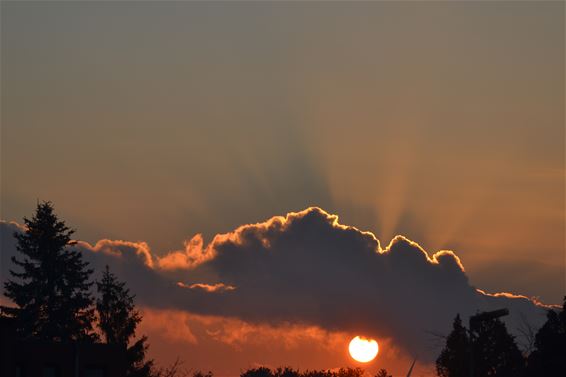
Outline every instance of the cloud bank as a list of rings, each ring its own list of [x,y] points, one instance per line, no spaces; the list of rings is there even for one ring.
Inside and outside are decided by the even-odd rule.
[[[392,339],[398,347],[425,360],[432,360],[439,350],[431,348],[431,333],[447,333],[457,312],[467,317],[478,311],[506,307],[512,313],[507,320],[511,331],[515,330],[524,319],[536,327],[544,320],[544,306],[520,295],[486,293],[472,286],[457,255],[450,251],[441,251],[430,255],[416,243],[398,235],[384,248],[373,234],[340,224],[337,217],[313,206],[300,212],[274,217],[264,222],[242,226],[227,234],[218,235],[206,246],[200,234],[187,241],[183,250],[175,251],[161,257],[154,255],[146,243],[102,240],[93,245],[80,241],[77,246],[98,271],[107,263],[129,284],[141,304],[153,309],[184,311],[194,315],[233,318],[250,324],[273,327],[312,326],[328,332],[359,334],[372,337]],[[2,222],[0,228],[2,239],[2,281],[7,278],[8,260],[15,252],[13,232],[22,229],[18,224]]]

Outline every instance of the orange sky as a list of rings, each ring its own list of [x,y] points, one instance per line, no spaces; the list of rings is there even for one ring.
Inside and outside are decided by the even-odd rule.
[[[432,254],[441,249],[453,249],[463,262],[472,285],[490,292],[504,291],[538,297],[546,303],[558,303],[566,290],[564,210],[564,4],[560,2],[493,2],[335,2],[331,3],[179,2],[113,2],[72,4],[65,2],[1,2],[1,146],[0,219],[18,221],[31,214],[38,198],[53,201],[59,214],[78,230],[75,237],[93,244],[102,239],[141,241],[158,257],[183,248],[186,239],[207,245],[215,235],[314,205],[340,217],[341,223],[374,233],[385,246],[398,233],[416,241]],[[202,330],[216,319],[187,317],[191,325],[182,339],[172,339],[155,324],[143,323],[155,342],[153,353],[171,359],[173,347],[180,347],[221,368],[214,355],[226,355],[226,365],[235,365],[242,357],[250,361],[283,330],[261,329],[258,344],[248,340],[231,344],[211,338],[201,343],[190,342],[191,334]],[[288,344],[275,344],[264,360],[311,360],[315,368],[331,360],[347,364],[342,348],[315,344],[316,335]],[[386,363],[400,374],[410,358],[388,353]],[[150,308],[147,315],[160,323],[167,315],[190,316],[186,313],[153,313]],[[325,342],[352,335],[332,334]]]
[[[347,348],[349,341],[358,334],[330,333],[315,327],[292,325],[286,325],[279,327],[259,326],[243,323],[236,319],[225,319],[221,317],[198,316],[179,311],[144,309],[141,330],[150,337],[152,346],[151,354],[163,362],[173,363],[177,357],[183,359],[186,366],[196,369],[208,370],[212,368],[216,376],[234,376],[235,372],[242,369],[263,365],[275,368],[282,365],[301,366],[301,369],[321,369],[345,367],[363,367],[368,373],[375,374],[380,368],[385,368],[396,375],[405,375],[412,362],[411,358],[393,345],[390,339],[379,339],[380,353],[371,363],[358,363],[349,356]],[[429,376],[434,369],[431,364],[417,364],[413,376]]]
[[[527,340],[519,329],[527,323],[534,328],[540,327],[546,306],[525,296],[481,290],[472,285],[458,256],[452,251],[428,252],[415,242],[399,236],[385,247],[373,234],[339,222],[338,217],[313,206],[300,212],[273,217],[262,222],[243,225],[229,233],[216,235],[211,243],[204,244],[200,235],[185,243],[185,248],[163,256],[155,255],[147,243],[104,239],[93,245],[80,240],[76,245],[98,277],[105,266],[110,266],[133,291],[144,318],[138,333],[151,336],[152,354],[160,364],[170,363],[178,357],[194,369],[209,369],[220,375],[235,376],[244,368],[265,365],[273,367],[284,365],[300,368],[334,368],[359,365],[348,357],[347,346],[351,338],[358,335],[378,339],[382,351],[376,360],[364,365],[370,372],[385,366],[396,374],[415,357],[419,358],[419,373],[430,374],[441,345],[441,336],[447,333],[455,315],[460,314],[465,320],[475,312],[505,307],[511,312],[506,324],[522,347]],[[0,222],[0,287],[8,278],[11,258],[18,255],[14,233],[26,229],[17,223]]]

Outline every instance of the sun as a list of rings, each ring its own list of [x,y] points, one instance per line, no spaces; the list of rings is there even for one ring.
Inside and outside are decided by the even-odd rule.
[[[366,363],[372,361],[377,355],[379,350],[378,343],[373,339],[356,336],[350,341],[349,346],[349,352],[352,358],[356,361]]]

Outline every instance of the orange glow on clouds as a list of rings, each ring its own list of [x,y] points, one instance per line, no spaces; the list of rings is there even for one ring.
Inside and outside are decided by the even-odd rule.
[[[214,292],[218,292],[231,291],[237,289],[234,286],[228,285],[222,283],[212,284],[197,283],[189,285],[182,282],[177,282],[177,286],[188,289],[198,289],[203,290],[210,293]]]
[[[355,334],[325,330],[317,326],[289,323],[282,323],[275,325],[251,323],[235,318],[207,315],[200,315],[181,310],[141,307],[143,318],[140,328],[140,334],[148,335],[151,341],[150,356],[156,358],[162,364],[172,363],[177,356],[193,368],[210,369],[219,377],[233,377],[242,367],[263,366],[277,367],[284,364],[303,369],[323,369],[347,366],[355,367],[359,364],[345,351],[345,347]],[[372,362],[364,365],[364,369],[373,375],[381,368],[386,368],[392,373],[398,374],[405,373],[412,360],[412,356],[408,355],[389,338],[379,338],[379,357]],[[421,363],[418,370],[424,376],[434,376],[434,366]],[[221,353],[223,362],[218,365],[218,357]]]
[[[158,258],[158,267],[164,270],[187,269],[193,268],[213,258],[215,254],[213,250],[210,246],[206,248],[203,247],[203,238],[201,234],[197,234],[189,240],[184,241],[184,250],[177,251],[173,251],[162,257]]]
[[[181,310],[167,309],[155,309],[142,307],[143,320],[141,326],[142,332],[157,333],[171,341],[193,344],[199,343],[199,338],[196,334],[200,333],[200,338],[210,338],[216,341],[230,346],[238,350],[245,344],[264,344],[277,342],[282,345],[284,349],[292,349],[304,342],[313,342],[323,349],[338,349],[348,338],[347,334],[340,332],[330,332],[319,327],[287,323],[283,323],[277,326],[265,324],[254,324],[235,318],[207,315],[200,315]],[[201,329],[196,333],[192,329],[192,328]]]

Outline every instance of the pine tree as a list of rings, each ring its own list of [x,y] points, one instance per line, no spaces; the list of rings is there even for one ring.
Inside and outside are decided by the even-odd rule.
[[[105,339],[106,343],[127,345],[129,341],[135,334],[135,330],[138,324],[141,320],[141,316],[134,306],[134,296],[130,295],[129,290],[125,286],[125,282],[120,282],[116,279],[115,275],[111,273],[107,264],[101,280],[96,283],[98,292],[100,296],[97,300],[96,306],[99,316],[99,326]]]
[[[446,345],[436,362],[437,374],[441,377],[460,377],[469,375],[470,345],[466,329],[462,324],[461,318],[458,314],[453,323],[453,329],[446,340]]]
[[[140,314],[136,309],[134,303],[134,297],[126,287],[124,282],[119,282],[115,275],[111,273],[107,265],[101,280],[97,282],[97,288],[99,295],[96,305],[99,318],[99,327],[106,343],[120,345],[127,349],[128,364],[127,377],[142,377],[151,376],[153,365],[153,360],[146,360],[146,355],[148,347],[147,342],[147,337],[143,336],[128,347],[130,340],[134,338],[136,329],[142,318]]]
[[[454,321],[453,330],[447,339],[445,347],[436,362],[437,374],[441,377],[468,377],[473,368],[473,377],[522,377],[525,372],[525,360],[516,343],[513,336],[508,333],[504,323],[497,318],[489,319],[475,322],[469,332],[463,325],[458,315]]]
[[[473,331],[474,337],[473,346],[474,366],[475,376],[488,377],[492,376],[503,377],[520,377],[524,375],[525,362],[524,358],[515,341],[513,336],[509,334],[504,323],[498,319],[492,319],[487,321],[481,321]]]
[[[528,358],[528,374],[530,377],[545,376],[566,376],[566,298],[565,296],[562,309],[560,312],[553,310],[548,310],[547,315],[547,320],[537,333],[535,339],[535,349]]]
[[[12,257],[12,261],[21,271],[10,270],[11,278],[4,284],[5,294],[17,307],[3,307],[3,312],[16,320],[17,331],[23,336],[53,341],[91,341],[96,339],[96,335],[91,331],[94,318],[93,301],[89,289],[92,283],[88,280],[93,271],[87,268],[89,263],[83,261],[81,253],[72,249],[73,242],[71,238],[74,231],[66,226],[65,222],[58,219],[50,202],[38,203],[34,216],[30,219],[24,218],[26,229],[23,233],[14,233],[21,258]]]

